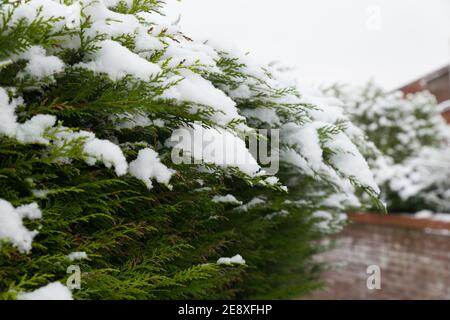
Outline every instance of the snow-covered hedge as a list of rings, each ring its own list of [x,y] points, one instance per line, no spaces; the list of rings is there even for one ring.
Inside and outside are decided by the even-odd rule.
[[[362,132],[349,121],[337,99],[325,97],[321,92],[296,86],[277,65],[257,66],[249,56],[210,40],[194,41],[180,31],[178,26],[160,14],[163,3],[158,0],[27,0],[1,2],[0,40],[0,298],[23,298],[134,299],[288,297],[307,292],[317,285],[319,267],[310,258],[321,249],[314,240],[340,228],[345,210],[366,205],[358,196],[364,194],[380,207],[379,190],[362,152],[369,148]],[[245,136],[268,141],[274,146],[279,134],[280,145],[271,152],[279,169],[272,173],[247,146]],[[68,293],[64,285],[68,276],[67,267],[76,263],[81,269],[81,288]],[[174,154],[193,161],[175,161]],[[256,129],[269,129],[266,137]],[[189,137],[204,137],[187,143]]]
[[[421,209],[426,209],[434,211],[450,211],[450,127],[445,122],[440,113],[435,97],[427,91],[405,95],[401,91],[386,92],[371,82],[364,87],[354,88],[339,86],[326,89],[327,93],[340,98],[344,103],[344,107],[354,123],[358,125],[366,134],[376,147],[366,154],[373,169],[375,178],[383,191],[383,196],[387,202],[389,211],[415,212]]]

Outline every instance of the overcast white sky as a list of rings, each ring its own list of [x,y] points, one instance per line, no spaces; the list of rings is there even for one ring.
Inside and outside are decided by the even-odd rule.
[[[296,66],[299,79],[316,84],[337,82],[355,84],[362,84],[371,77],[387,89],[392,89],[444,65],[450,61],[450,0],[183,0],[180,4],[171,0],[168,7],[170,16],[181,12],[181,26],[185,33],[196,38],[214,38],[229,42],[261,61],[279,60],[284,64]]]

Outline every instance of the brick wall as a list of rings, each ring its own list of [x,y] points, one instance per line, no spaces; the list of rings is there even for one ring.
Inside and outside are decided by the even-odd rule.
[[[429,91],[436,96],[438,102],[442,102],[450,99],[450,66],[445,66],[441,68],[398,89],[406,94],[410,93],[414,93],[425,90]]]
[[[450,110],[446,110],[446,111],[442,113],[442,115],[445,120],[447,124],[450,124]]]
[[[332,237],[336,242],[335,249],[319,256],[318,259],[330,263],[330,270],[325,273],[326,288],[315,292],[307,298],[314,299],[450,299],[450,223],[441,222],[425,219],[417,219],[406,216],[374,214],[350,214],[349,218],[353,222],[339,234]],[[367,278],[371,275],[366,272],[368,265],[379,265],[381,272],[381,289],[368,289],[366,284]]]

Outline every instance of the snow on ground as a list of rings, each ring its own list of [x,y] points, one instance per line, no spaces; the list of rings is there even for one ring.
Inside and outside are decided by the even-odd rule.
[[[450,213],[437,213],[427,210],[421,210],[423,211],[416,212],[413,216],[418,219],[428,219],[445,222],[449,222],[450,224]]]

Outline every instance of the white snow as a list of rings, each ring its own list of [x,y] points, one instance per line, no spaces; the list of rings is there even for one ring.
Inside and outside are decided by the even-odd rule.
[[[420,219],[429,219],[437,221],[448,222],[450,222],[450,213],[435,213],[429,210],[423,210],[414,214],[414,217]]]
[[[116,174],[119,176],[121,176],[127,173],[128,165],[125,157],[119,146],[107,140],[104,140],[95,138],[86,142],[83,149],[87,156],[85,161],[89,165],[94,165],[98,161],[102,162],[108,169],[114,166]]]
[[[173,67],[177,66],[181,62],[185,65],[189,66],[190,65],[198,64],[209,67],[207,69],[211,71],[219,71],[216,67],[216,61],[218,58],[217,52],[210,47],[202,43],[192,42],[184,42],[180,43],[173,41],[168,40],[170,44],[165,53],[165,58],[171,58],[169,65]]]
[[[238,63],[243,64],[243,72],[253,77],[264,80],[268,80],[267,74],[265,72],[262,65],[257,61],[256,57],[251,55],[251,53],[244,53],[241,48],[238,48],[232,41],[228,41],[225,39],[211,39],[204,39],[198,38],[198,42],[203,42],[207,41],[209,45],[217,51],[219,51],[227,53],[227,56],[234,58],[238,58]]]
[[[21,252],[25,253],[29,253],[31,250],[33,238],[39,233],[35,230],[31,231],[26,228],[23,223],[23,219],[27,218],[33,220],[42,218],[42,214],[36,203],[24,205],[14,208],[12,204],[4,199],[0,199],[0,240],[9,242]]]
[[[250,176],[255,176],[260,174],[260,167],[247,148],[243,140],[230,131],[219,128],[205,128],[195,122],[192,127],[183,127],[173,131],[171,138],[166,143],[173,147],[172,156],[172,160],[185,158],[185,155],[193,157],[199,164],[204,162],[214,164],[225,167],[235,167],[244,173]]]
[[[119,5],[121,2],[125,4],[129,8],[131,8],[133,1],[134,0],[103,0],[104,4],[109,8],[113,8]]]
[[[331,134],[327,141],[323,141],[325,146],[334,151],[330,157],[331,167],[324,162],[322,145],[319,136],[318,130],[331,124],[319,121],[315,121],[300,125],[290,122],[282,126],[281,131],[281,140],[290,147],[281,150],[280,155],[282,160],[294,165],[300,169],[305,174],[314,176],[318,173],[325,175],[333,180],[345,190],[348,189],[346,180],[344,180],[336,173],[338,172],[346,178],[353,178],[363,186],[370,187],[377,193],[380,191],[367,162],[347,134],[341,131]]]
[[[128,164],[124,155],[119,146],[108,140],[100,139],[96,138],[94,133],[82,130],[77,132],[72,131],[68,128],[62,126],[55,134],[56,138],[54,142],[55,145],[60,147],[72,142],[72,141],[83,138],[84,140],[83,152],[85,157],[85,162],[89,165],[93,166],[99,161],[103,163],[108,168],[114,167],[116,174],[119,176],[126,174],[128,169]],[[60,159],[64,162],[65,159]]]
[[[325,142],[332,150],[336,150],[340,151],[331,155],[331,161],[338,171],[349,177],[355,177],[358,182],[373,189],[377,193],[381,192],[375,180],[367,162],[356,147],[349,138],[348,136],[341,132],[340,132],[332,136],[332,140]]]
[[[316,123],[310,123],[300,126],[296,124],[291,122],[284,125],[281,132],[283,141],[287,144],[293,146],[298,146],[301,157],[307,160],[308,165],[314,170],[319,170],[323,163],[322,149],[320,143],[317,128],[318,127]],[[301,160],[299,166],[300,168],[304,165]]]
[[[322,201],[321,205],[326,207],[340,209],[338,210],[343,210],[346,208],[360,208],[362,205],[358,198],[352,193],[336,193],[327,197]]]
[[[114,41],[110,40],[105,40],[97,44],[101,48],[91,55],[91,61],[79,64],[78,66],[91,70],[98,73],[105,73],[113,80],[118,80],[128,75],[131,75],[141,80],[147,81],[158,74],[161,70],[159,66],[150,62]]]
[[[81,251],[79,252],[72,252],[66,257],[71,261],[87,259],[88,257],[86,253],[87,252]]]
[[[56,73],[63,71],[64,67],[64,63],[56,56],[48,56],[43,48],[39,46],[33,46],[23,53],[19,55],[18,59],[23,59],[28,60],[24,70],[18,74],[18,77],[22,77],[26,75],[29,75],[36,78],[42,78],[46,77],[51,76]]]
[[[288,211],[283,209],[284,210],[277,211],[279,212],[274,212],[265,216],[266,219],[270,220],[276,217],[286,217],[290,214],[289,213]]]
[[[450,174],[450,168],[448,164],[450,160],[450,149],[447,147],[440,148],[422,147],[420,151],[410,157],[399,163],[388,166],[392,161],[388,162],[388,165],[381,162],[384,165],[376,167],[376,172],[383,172],[383,174],[379,174],[389,186],[392,190],[396,191],[402,200],[407,200],[414,197],[421,197],[428,203],[436,207],[436,210],[450,210],[450,186],[449,182]]]
[[[116,37],[125,34],[132,34],[136,32],[139,32],[140,26],[138,19],[134,15],[118,13],[108,9],[104,2],[105,1],[91,0],[83,0],[85,9],[84,8],[84,13],[90,17],[92,24],[88,30],[86,30],[88,36],[92,36],[99,34],[106,34],[110,37]]]
[[[415,217],[419,219],[423,219],[430,218],[433,216],[433,212],[429,210],[422,210],[420,211],[415,213],[414,216]]]
[[[235,102],[228,97],[224,92],[216,88],[207,80],[189,70],[181,70],[180,73],[183,79],[181,82],[165,91],[162,96],[163,98],[172,99],[179,101],[187,101],[196,103],[201,105],[205,105],[213,108],[216,112],[212,117],[213,121],[220,125],[228,125],[232,120],[243,119],[243,117],[238,115]],[[198,109],[193,105],[193,113]]]
[[[307,175],[313,176],[314,174],[308,163],[305,158],[302,157],[297,151],[292,148],[287,148],[280,150],[280,158],[285,162],[289,164],[293,165],[301,170],[301,172]]]
[[[227,203],[231,204],[242,205],[242,201],[237,200],[234,195],[228,194],[224,196],[221,196],[217,195],[213,197],[212,201],[218,203]]]
[[[258,206],[266,203],[266,199],[265,199],[262,197],[255,197],[252,199],[247,203],[235,208],[236,209],[234,210],[247,212],[248,210]]]
[[[228,257],[222,257],[218,259],[217,264],[223,264],[227,265],[236,264],[240,264],[242,265],[246,263],[242,256],[238,254],[230,258]]]
[[[23,143],[36,143],[47,144],[49,143],[48,139],[43,136],[46,130],[51,127],[56,123],[56,117],[49,115],[37,115],[28,120],[24,123],[18,123],[15,111],[18,105],[22,104],[22,99],[10,99],[7,92],[4,88],[0,88],[0,133],[12,138],[15,138]]]
[[[17,300],[73,300],[72,294],[70,290],[59,282],[54,282],[35,290],[31,292],[23,293],[19,293],[17,296]]]
[[[142,127],[153,126],[161,128],[165,126],[164,120],[160,119],[150,119],[150,117],[143,113],[139,112],[135,112],[133,113],[126,113],[117,115],[113,115],[109,117],[114,123],[115,129],[133,129],[137,127]]]
[[[127,114],[115,115],[110,116],[110,119],[115,122],[115,127],[118,129],[133,129],[137,127],[144,127],[149,126],[153,124],[152,120],[146,115],[141,113],[125,113]]]
[[[315,211],[312,216],[315,218],[319,218],[320,220],[316,225],[319,229],[326,230],[330,229],[329,228],[329,221],[332,221],[333,217],[333,216],[330,212],[322,210],[318,210],[320,211]]]
[[[15,137],[17,130],[18,125],[17,121],[17,117],[15,113],[16,107],[22,103],[22,99],[10,99],[6,90],[0,87],[0,134],[3,134],[9,137]]]
[[[50,0],[30,0],[22,3],[14,12],[11,19],[10,24],[15,24],[19,19],[24,19],[29,22],[35,20],[39,13],[45,20],[54,17],[63,17],[64,19],[53,23],[53,30],[60,30],[68,21],[72,22],[74,26],[79,25],[80,9],[80,2],[76,1],[71,5],[68,6],[63,4],[58,1]],[[8,5],[4,5],[6,10]]]
[[[279,126],[281,122],[280,118],[279,118],[274,109],[261,107],[261,108],[248,109],[244,109],[240,110],[240,113],[245,116],[249,118],[255,118],[272,126]],[[234,92],[231,92],[232,96],[237,94],[236,91],[232,91]],[[240,93],[240,96],[244,96],[244,93]]]
[[[131,175],[144,182],[148,189],[152,189],[153,185],[151,180],[154,179],[160,183],[168,185],[171,178],[175,171],[166,167],[161,161],[157,152],[149,148],[145,148],[140,150],[136,159],[129,164],[129,172]]]
[[[46,198],[47,194],[48,196],[49,190],[44,190],[46,189],[41,190],[33,189],[31,191],[33,195],[34,196],[38,198]]]
[[[433,221],[434,220],[445,222],[450,222],[450,213],[435,213],[432,217]]]
[[[275,176],[271,176],[269,177],[268,177],[264,180],[267,184],[272,185],[276,185],[279,181],[279,179]]]
[[[49,139],[43,136],[46,130],[54,126],[56,122],[56,117],[51,115],[38,114],[33,117],[29,120],[22,124],[18,124],[16,135],[17,140],[23,143],[30,143],[49,144]]]

